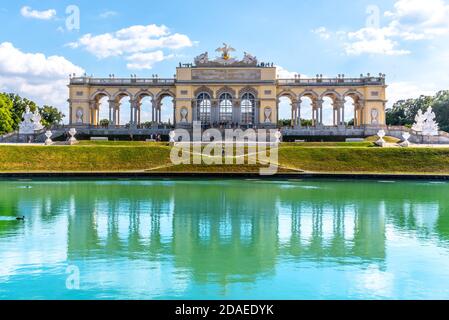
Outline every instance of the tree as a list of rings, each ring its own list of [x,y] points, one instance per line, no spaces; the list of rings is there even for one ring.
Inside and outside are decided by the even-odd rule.
[[[39,107],[39,114],[41,115],[42,119],[42,125],[47,128],[49,128],[53,125],[59,124],[65,116],[65,115],[56,108],[52,106],[44,105],[43,107]]]
[[[13,127],[14,121],[12,117],[11,109],[13,104],[11,100],[8,96],[4,94],[0,94],[0,134],[8,133],[13,131]]]
[[[416,99],[401,100],[395,103],[391,109],[386,109],[386,119],[387,125],[401,125],[403,126],[407,125],[411,125],[415,122],[415,117],[419,109],[424,111],[433,104],[434,98],[430,96],[421,96]]]
[[[100,121],[100,126],[106,128],[109,126],[109,120],[107,119],[103,119],[101,120]]]
[[[449,131],[449,91],[440,91],[434,96],[422,96],[416,99],[401,100],[395,103],[392,108],[386,111],[387,125],[401,125],[410,127],[415,121],[415,117],[419,110],[426,111],[429,106],[432,107],[436,115],[436,119],[442,131]]]

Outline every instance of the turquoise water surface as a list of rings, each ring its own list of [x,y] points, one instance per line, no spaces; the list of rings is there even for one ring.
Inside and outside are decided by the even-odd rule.
[[[435,182],[329,181],[195,180],[162,180],[148,181],[109,180],[99,181],[0,181],[0,299],[449,299],[449,184]],[[16,221],[16,216],[25,216],[25,221]]]

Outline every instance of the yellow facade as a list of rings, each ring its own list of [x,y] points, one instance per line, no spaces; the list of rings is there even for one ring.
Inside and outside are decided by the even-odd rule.
[[[334,126],[344,126],[344,101],[350,96],[354,103],[354,126],[378,126],[385,125],[386,84],[384,75],[373,77],[369,75],[358,78],[345,78],[341,77],[324,79],[320,77],[309,79],[300,78],[290,79],[276,79],[276,68],[271,65],[251,64],[247,66],[243,63],[232,65],[209,63],[204,65],[186,65],[176,68],[176,79],[142,78],[117,79],[113,78],[102,79],[86,77],[70,79],[70,123],[74,125],[99,125],[99,100],[107,96],[109,103],[109,120],[111,125],[120,126],[120,102],[123,97],[129,97],[131,104],[129,125],[138,126],[142,123],[140,105],[143,97],[151,97],[153,102],[151,121],[156,124],[161,123],[161,100],[167,96],[173,98],[173,114],[174,124],[178,127],[189,127],[196,121],[201,121],[204,125],[221,126],[231,125],[236,126],[245,125],[253,127],[272,127],[278,125],[279,101],[281,97],[287,97],[291,100],[292,126],[301,127],[301,108],[305,98],[311,99],[314,126],[323,126],[323,99],[331,98],[334,112]]]

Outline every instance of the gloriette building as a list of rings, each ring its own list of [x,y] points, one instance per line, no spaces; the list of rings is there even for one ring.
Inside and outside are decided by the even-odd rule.
[[[100,125],[100,100],[107,97],[109,109],[109,128],[125,127],[138,129],[143,122],[151,122],[154,128],[161,124],[162,99],[171,97],[173,102],[171,126],[190,128],[194,121],[200,121],[205,127],[238,127],[265,128],[278,126],[280,98],[288,97],[290,101],[291,127],[297,130],[301,129],[302,114],[307,106],[312,114],[312,121],[307,125],[309,130],[325,128],[323,121],[323,100],[331,101],[332,108],[325,112],[332,112],[333,123],[332,127],[340,128],[350,126],[356,128],[377,127],[385,125],[386,84],[384,75],[373,76],[369,75],[355,78],[348,78],[342,75],[334,78],[325,78],[319,75],[313,78],[296,77],[292,79],[277,79],[276,67],[271,63],[260,62],[247,52],[242,60],[232,57],[233,48],[226,45],[218,49],[220,56],[210,60],[207,52],[196,57],[193,64],[181,64],[177,67],[175,78],[163,79],[156,76],[149,78],[115,78],[70,77],[70,125],[95,127]],[[130,98],[129,123],[123,123],[120,119],[121,100],[126,97]],[[146,96],[151,98],[151,119],[142,119],[142,101]],[[353,120],[349,121],[344,108],[345,103],[350,98],[353,104],[354,112]]]

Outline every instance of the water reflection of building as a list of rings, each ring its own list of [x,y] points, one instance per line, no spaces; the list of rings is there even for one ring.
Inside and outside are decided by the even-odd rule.
[[[181,270],[189,270],[195,280],[201,282],[213,281],[224,284],[234,281],[252,281],[261,274],[273,272],[277,264],[286,259],[300,263],[305,260],[353,263],[383,263],[386,256],[386,225],[425,237],[437,237],[442,240],[449,241],[448,205],[445,200],[447,186],[439,186],[406,184],[401,187],[371,183],[354,188],[353,184],[337,183],[303,183],[275,182],[191,181],[110,182],[47,183],[28,190],[0,187],[0,200],[7,198],[16,215],[35,213],[24,227],[37,223],[47,228],[65,223],[67,230],[67,259],[74,260],[95,256],[104,256],[106,261],[118,258],[143,261],[170,260],[174,267]],[[9,227],[0,221],[0,237],[7,236],[3,229]]]

